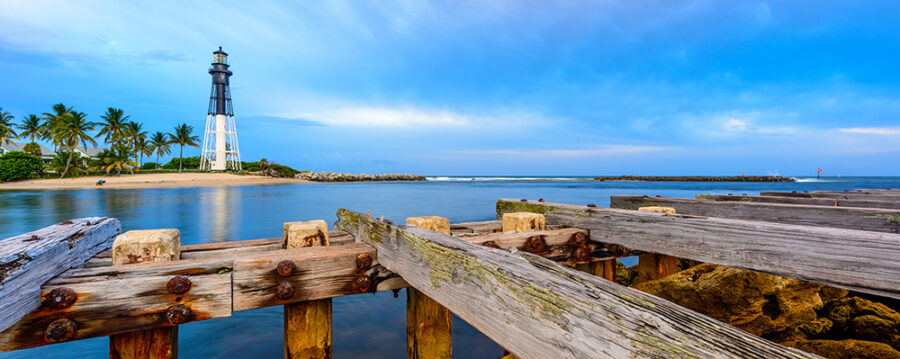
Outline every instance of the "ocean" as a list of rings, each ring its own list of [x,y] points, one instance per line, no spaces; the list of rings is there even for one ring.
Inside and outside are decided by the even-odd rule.
[[[383,215],[397,223],[404,223],[406,217],[436,215],[458,222],[495,219],[495,203],[498,198],[542,198],[548,201],[609,206],[609,195],[622,194],[692,198],[699,193],[726,193],[755,195],[762,191],[846,190],[860,188],[900,188],[900,177],[798,177],[795,183],[694,182],[595,182],[586,177],[555,176],[551,177],[433,176],[424,182],[347,183],[313,183],[255,186],[209,187],[116,190],[38,191],[0,191],[0,239],[73,218],[92,216],[108,216],[120,219],[124,230],[167,228],[178,228],[183,244],[232,241],[282,236],[282,222],[321,219],[334,223],[336,210],[341,207]],[[397,298],[387,292],[335,298],[333,302],[334,323],[333,348],[335,358],[405,358],[405,292]],[[180,327],[179,356],[185,358],[275,358],[282,356],[282,307],[273,307],[236,313],[231,317],[186,324]],[[61,355],[89,358],[107,358],[108,338],[95,338],[1,354],[0,359],[46,357]],[[503,349],[463,321],[454,318],[454,357],[498,359]]]

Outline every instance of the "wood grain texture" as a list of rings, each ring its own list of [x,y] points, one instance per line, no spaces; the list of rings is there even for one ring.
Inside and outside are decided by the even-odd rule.
[[[616,195],[611,197],[611,208],[635,209],[647,204],[659,205],[673,208],[680,214],[739,219],[806,225],[853,229],[894,233],[900,232],[900,210],[855,208],[851,207],[817,206],[790,204],[781,204],[742,202],[727,202],[707,200],[638,196],[624,196]]]
[[[422,359],[430,358],[443,359],[452,359],[452,313],[446,308],[414,288],[407,288],[406,316],[407,322],[407,358]],[[411,217],[406,219],[406,224],[448,235],[452,234],[448,218],[434,216],[426,217]]]
[[[47,325],[54,320],[64,317],[74,320],[78,327],[71,341],[138,330],[172,326],[166,318],[166,309],[175,303],[187,305],[194,314],[193,321],[231,316],[231,272],[219,273],[231,265],[232,259],[203,259],[171,262],[156,262],[110,267],[71,270],[48,282],[40,291],[45,298],[53,289],[67,287],[77,293],[78,299],[70,308],[54,309],[44,305],[10,328],[0,333],[0,351],[8,351],[50,344],[43,337]],[[180,295],[169,293],[166,288],[167,282],[176,275],[187,276],[193,284],[188,292]]]
[[[121,231],[121,224],[117,219],[101,217],[91,217],[72,220],[20,235],[0,240],[0,331],[7,329],[39,307],[41,302],[40,286],[50,279],[71,268],[80,267],[90,258],[100,252],[109,249],[114,239]]]
[[[845,191],[815,191],[813,192],[761,192],[760,195],[765,196],[781,196],[790,197],[813,198],[851,199],[868,200],[895,201],[900,201],[900,193],[896,193],[891,191],[883,192],[867,192]]]
[[[530,210],[542,212],[549,222],[589,229],[593,240],[621,245],[649,252],[661,253],[683,258],[800,279],[893,298],[900,298],[900,234],[807,226],[698,216],[649,213],[627,210],[531,201],[523,202],[502,199],[497,202],[498,212]]]
[[[181,258],[180,233],[177,229],[157,229],[155,230],[131,230],[120,235],[115,239],[111,252],[111,261],[113,266],[128,265],[143,263],[176,261]],[[110,335],[109,340],[109,357],[113,359],[172,359],[178,356],[177,346],[178,340],[177,326],[167,326]],[[182,298],[177,298],[171,305],[181,304]]]
[[[657,253],[647,253],[639,256],[637,271],[638,276],[635,281],[635,284],[662,278],[677,272],[677,263],[678,259],[675,257]]]
[[[502,225],[500,220],[494,220],[492,221],[464,222],[450,225],[451,234],[455,236],[459,234],[470,233],[493,233],[502,231]]]
[[[332,354],[332,302],[330,298],[289,303],[284,306],[284,359],[330,359]],[[314,247],[329,247],[329,241],[327,224],[323,219],[314,221],[285,223],[285,249],[292,249]],[[285,277],[279,276],[279,282],[290,284]]]
[[[885,201],[858,199],[839,199],[817,198],[783,197],[785,196],[757,196],[709,194],[697,194],[696,199],[703,199],[721,201],[740,201],[745,202],[776,203],[842,207],[878,208],[889,209],[900,209],[900,202],[892,201]]]
[[[523,359],[573,358],[816,358],[816,356],[781,346],[659,298],[560,265],[532,254],[477,246],[439,233],[414,227],[397,227],[345,209],[339,209],[337,226],[378,249],[381,263],[388,269],[398,273],[414,287],[445,306],[503,347]],[[651,217],[658,214],[642,213]]]

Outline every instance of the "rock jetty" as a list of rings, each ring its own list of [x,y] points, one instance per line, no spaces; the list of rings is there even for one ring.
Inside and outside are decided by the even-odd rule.
[[[620,176],[602,176],[593,178],[596,181],[666,181],[689,182],[796,182],[794,178],[777,176],[645,176],[624,175]]]
[[[355,182],[378,181],[423,181],[427,180],[423,176],[408,174],[346,174],[330,172],[302,172],[294,175],[294,178],[304,180],[318,182]]]

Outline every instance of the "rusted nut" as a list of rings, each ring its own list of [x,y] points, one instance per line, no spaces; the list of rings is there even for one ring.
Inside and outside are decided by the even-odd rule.
[[[368,253],[363,253],[358,255],[356,259],[356,263],[357,267],[361,270],[365,270],[369,268],[371,265],[373,261],[371,257]]]
[[[56,309],[60,309],[67,308],[71,306],[75,303],[77,299],[77,295],[75,291],[70,288],[66,287],[61,287],[51,290],[47,296],[45,301],[46,305],[52,308]]]
[[[575,244],[579,246],[586,245],[587,243],[587,236],[582,232],[577,232],[574,236],[574,240]]]
[[[539,198],[538,201],[539,202],[544,202],[544,199],[543,198]]]
[[[365,275],[361,275],[356,278],[354,282],[356,288],[358,293],[365,293],[369,291],[371,287],[371,279]]]
[[[544,249],[546,247],[546,243],[543,236],[541,235],[536,235],[528,238],[528,247],[533,251],[540,251]]]
[[[278,263],[276,269],[277,274],[282,277],[288,277],[292,275],[296,269],[296,266],[294,262],[290,260],[283,260]]]
[[[596,205],[594,204],[587,204],[587,207],[596,207]]]
[[[609,251],[613,252],[616,257],[622,257],[626,255],[627,250],[625,247],[615,244],[609,244],[607,247]]]
[[[487,241],[482,243],[482,246],[499,249],[500,247],[496,242],[492,241]]]
[[[585,263],[591,261],[591,250],[586,245],[582,245],[575,249],[573,256],[575,261],[581,263]]]
[[[287,281],[283,281],[276,287],[275,292],[276,297],[283,300],[291,299],[294,295],[294,288],[291,283]]]
[[[193,318],[193,314],[191,309],[185,305],[181,304],[177,304],[169,307],[166,313],[166,317],[169,322],[176,325],[185,323],[189,321]]]
[[[73,320],[66,318],[61,318],[50,323],[46,329],[44,334],[44,338],[47,342],[52,343],[67,341],[73,338],[77,329],[77,325]]]
[[[521,199],[520,202],[527,202],[527,199]]]
[[[174,294],[183,294],[187,292],[191,289],[192,285],[191,281],[187,276],[177,275],[168,281],[166,287],[168,292]]]

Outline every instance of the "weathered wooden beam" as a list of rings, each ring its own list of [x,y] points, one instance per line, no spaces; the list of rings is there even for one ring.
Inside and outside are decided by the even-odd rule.
[[[793,204],[822,206],[845,207],[875,208],[892,209],[900,209],[900,202],[857,199],[839,199],[817,198],[783,197],[785,196],[761,196],[706,194],[697,194],[696,199],[702,199],[720,201],[735,201],[748,202],[771,203]]]
[[[231,316],[231,274],[228,269],[233,259],[198,259],[72,270],[48,282],[41,290],[44,305],[10,328],[0,333],[0,351],[8,351],[69,341],[109,335],[131,331],[173,326],[166,316],[169,308],[177,303],[188,306],[192,313],[191,321],[196,321]],[[53,321],[64,318],[71,320],[77,325],[71,336],[60,340],[49,340],[44,336]],[[168,282],[177,276],[186,277],[191,283],[189,290],[181,295],[168,291]],[[70,306],[49,305],[57,298],[70,298],[74,301],[62,300]]]
[[[591,241],[588,230],[573,228],[560,229],[530,232],[493,233],[470,237],[461,237],[462,240],[470,243],[504,249],[511,248],[535,254],[562,264],[574,264],[585,261],[575,260],[575,251],[579,248],[578,241],[579,234],[583,234],[588,240],[586,244],[589,250],[585,253],[590,262],[598,262],[626,256],[636,256],[644,253],[640,251],[628,250],[621,246]]]
[[[563,266],[531,254],[518,251],[507,251],[474,245],[443,234],[414,227],[397,227],[345,209],[339,209],[337,226],[352,233],[360,240],[377,247],[382,265],[402,276],[414,287],[433,298],[520,358],[636,358],[813,358],[817,356],[781,346],[659,298]]]
[[[500,220],[496,220],[492,221],[466,222],[451,224],[450,226],[451,234],[455,236],[459,234],[470,233],[488,233],[501,232],[502,226]]]
[[[790,197],[813,198],[851,199],[866,200],[893,201],[900,201],[900,193],[888,192],[862,192],[848,191],[844,192],[838,191],[817,191],[813,192],[761,192],[760,196],[777,196]]]
[[[900,210],[818,206],[743,202],[729,202],[706,200],[637,196],[614,195],[610,197],[611,208],[636,209],[643,206],[653,205],[671,207],[681,214],[740,219],[793,224],[832,227],[894,233],[900,232]]]
[[[40,286],[50,279],[71,268],[81,267],[85,261],[100,252],[108,249],[121,230],[121,224],[117,219],[101,217],[92,217],[70,220],[35,231],[0,240],[0,331],[7,329],[39,307],[41,302]]]
[[[900,234],[807,226],[698,216],[649,213],[627,210],[542,202],[500,199],[497,204],[497,213],[529,211],[545,214],[548,222],[589,229],[593,240],[621,245],[631,248],[722,265],[800,279],[888,297],[900,299]]]

